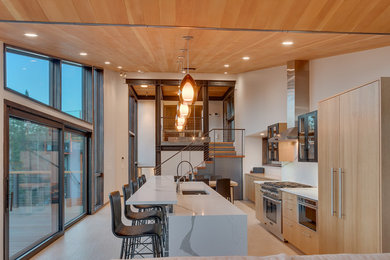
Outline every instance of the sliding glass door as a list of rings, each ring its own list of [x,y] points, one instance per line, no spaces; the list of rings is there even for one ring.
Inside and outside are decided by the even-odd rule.
[[[85,136],[76,132],[64,131],[64,196],[65,200],[64,204],[65,208],[65,225],[73,221],[86,213],[86,143],[87,141]]]
[[[59,231],[59,212],[60,208],[59,204],[60,154],[60,130],[55,128],[23,119],[13,117],[9,117],[9,149],[8,196],[9,228],[8,232],[9,236],[9,257],[12,259],[18,256],[32,247],[38,244]]]
[[[88,197],[87,184],[89,180],[88,175],[91,147],[89,134],[77,130],[68,128],[63,123],[22,110],[7,105],[4,128],[6,137],[4,146],[6,155],[5,170],[6,195],[4,206],[5,259],[15,259],[23,256],[29,258],[38,247],[50,242],[55,238],[62,235],[66,227],[73,224],[88,212]]]

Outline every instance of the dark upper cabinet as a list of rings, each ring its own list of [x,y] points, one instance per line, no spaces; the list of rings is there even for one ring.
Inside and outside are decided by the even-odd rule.
[[[270,142],[268,141],[267,146],[267,164],[279,164],[279,143],[274,142]],[[280,133],[286,130],[287,128],[287,124],[285,123],[279,123],[268,126],[267,130],[268,134],[268,140],[275,136]]]
[[[318,146],[317,123],[317,110],[309,113],[298,116],[298,162],[318,162]]]

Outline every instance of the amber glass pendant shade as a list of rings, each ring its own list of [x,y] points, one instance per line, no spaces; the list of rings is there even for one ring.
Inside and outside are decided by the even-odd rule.
[[[191,76],[192,75],[188,74],[187,73],[181,82],[180,87],[180,96],[179,94],[180,103],[183,104],[191,105],[192,104],[197,100],[198,88],[195,81]]]
[[[177,106],[177,115],[180,117],[188,118],[190,115],[190,106],[188,104],[184,104],[180,103]]]

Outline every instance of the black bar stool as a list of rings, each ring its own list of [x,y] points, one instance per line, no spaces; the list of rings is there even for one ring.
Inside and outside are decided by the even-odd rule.
[[[231,194],[230,183],[230,179],[228,178],[224,178],[222,179],[217,179],[216,182],[216,190],[219,194],[227,199],[231,202]]]
[[[131,191],[130,186],[126,184],[127,185],[123,185],[124,207],[125,211],[124,212],[127,219],[131,220],[135,223],[133,224],[138,224],[142,221],[148,221],[152,220],[156,223],[162,223],[164,220],[164,212],[159,210],[155,210],[153,206],[149,207],[151,210],[139,212],[133,212],[130,205],[126,205],[126,201],[131,197]]]
[[[159,224],[150,224],[131,226],[124,225],[121,218],[121,200],[119,191],[111,192],[109,196],[111,208],[112,230],[113,234],[117,237],[122,239],[121,251],[120,258],[132,258],[136,255],[143,257],[143,255],[150,254],[137,251],[136,247],[144,244],[137,242],[144,238],[150,238],[152,242],[152,249],[153,257],[162,257],[162,226]]]
[[[140,211],[151,210],[160,210],[164,212],[165,210],[164,206],[158,205],[134,205],[134,207]],[[128,186],[129,186],[131,196],[132,195],[138,190],[138,186],[137,182],[134,181],[130,181]]]

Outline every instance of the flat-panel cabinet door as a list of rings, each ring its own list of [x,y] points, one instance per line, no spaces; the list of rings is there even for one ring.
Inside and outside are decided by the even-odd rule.
[[[342,171],[337,173],[342,190],[342,197],[337,199],[341,201],[341,216],[344,221],[344,253],[371,253],[380,252],[380,226],[379,221],[380,203],[380,119],[379,86],[376,82],[366,86],[346,93],[340,96],[340,167]]]
[[[339,96],[331,99],[324,101],[319,104],[318,117],[318,154],[319,158],[318,163],[319,174],[318,178],[319,194],[319,213],[318,218],[319,222],[318,229],[320,237],[320,254],[331,253],[343,253],[343,223],[336,217],[337,201],[337,189],[336,174],[335,170],[339,167],[339,128],[340,120],[339,115],[340,101]]]

